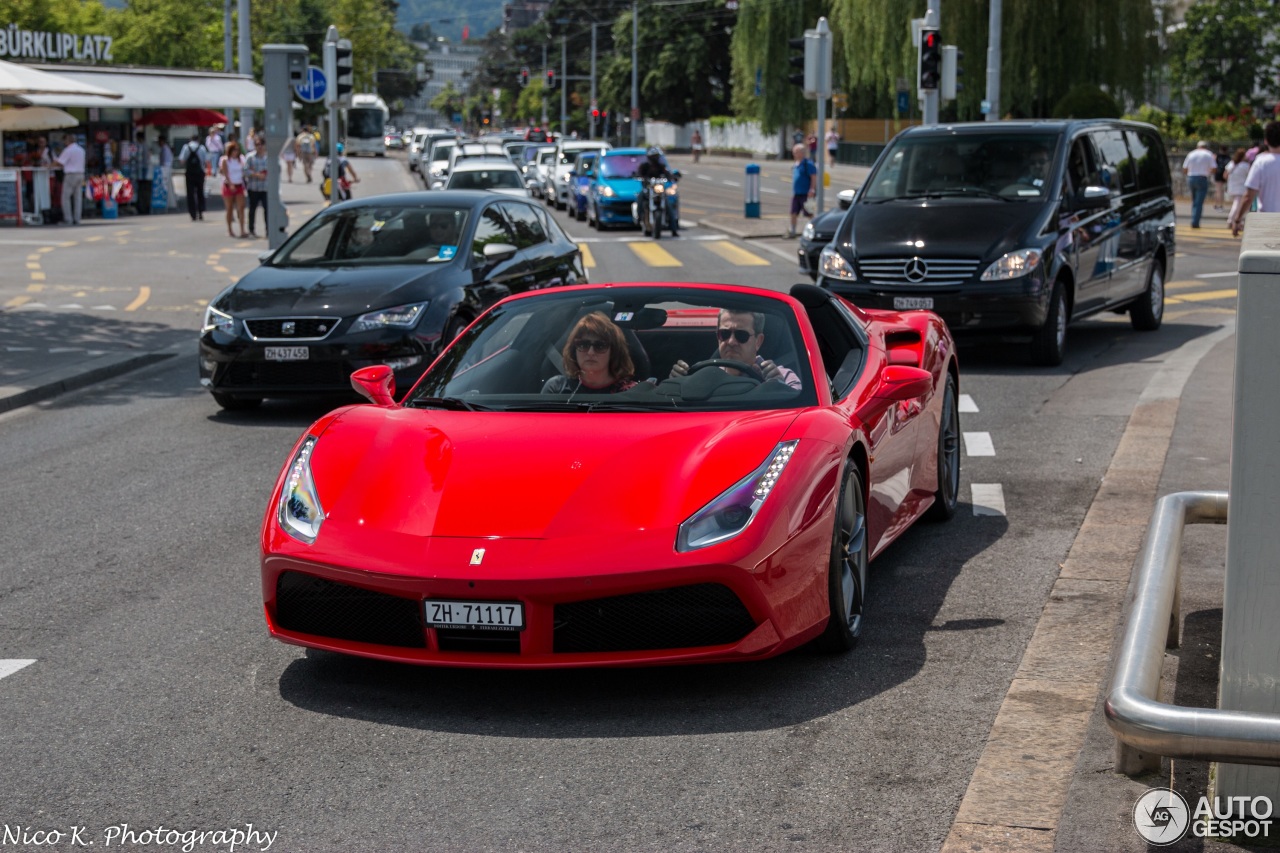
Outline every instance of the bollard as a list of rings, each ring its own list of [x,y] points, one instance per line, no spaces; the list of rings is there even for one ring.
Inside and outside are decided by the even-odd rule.
[[[745,206],[744,218],[760,218],[760,168],[758,164],[750,163],[745,167],[746,177],[744,184]]]

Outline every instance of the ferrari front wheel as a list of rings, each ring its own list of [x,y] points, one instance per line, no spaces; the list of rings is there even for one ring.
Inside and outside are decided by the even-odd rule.
[[[826,629],[814,644],[822,651],[843,652],[854,648],[861,633],[867,574],[869,541],[867,531],[867,520],[861,473],[855,463],[850,460],[842,477],[837,503],[829,570],[829,594],[830,616]]]
[[[955,378],[948,372],[945,387],[943,405],[939,427],[937,450],[937,468],[938,488],[934,495],[934,502],[926,512],[926,518],[933,521],[943,521],[954,517],[958,503],[960,472],[960,432]]]

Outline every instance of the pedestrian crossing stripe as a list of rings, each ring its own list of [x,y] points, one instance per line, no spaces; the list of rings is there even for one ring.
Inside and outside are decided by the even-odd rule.
[[[584,267],[588,269],[594,268],[596,264],[594,257],[589,247],[583,243],[579,243],[578,245]]]
[[[771,262],[731,243],[722,241],[705,244],[707,249],[735,266],[769,266]]]
[[[1218,299],[1233,298],[1237,297],[1237,290],[1235,288],[1210,291],[1182,294],[1178,296],[1168,296],[1166,301],[1173,302],[1193,302],[1210,301]]]
[[[626,244],[645,264],[651,267],[680,267],[684,265],[658,244],[647,242],[643,243],[632,243]]]

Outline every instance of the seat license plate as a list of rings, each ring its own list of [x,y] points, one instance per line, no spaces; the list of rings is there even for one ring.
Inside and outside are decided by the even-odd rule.
[[[265,347],[264,358],[268,361],[288,361],[309,360],[309,348],[304,346],[295,346],[291,347]]]
[[[432,628],[462,628],[519,631],[524,629],[523,606],[521,602],[506,602],[451,600],[425,600],[424,604],[426,625]]]
[[[933,309],[934,305],[934,300],[930,297],[894,297],[894,306],[895,310]]]

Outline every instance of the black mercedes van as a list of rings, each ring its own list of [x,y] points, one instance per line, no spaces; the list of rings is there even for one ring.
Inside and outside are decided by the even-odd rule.
[[[819,262],[818,283],[867,308],[930,309],[942,316],[956,335],[1030,336],[1031,360],[1048,366],[1062,363],[1069,322],[1102,311],[1128,312],[1134,329],[1158,330],[1164,313],[1164,283],[1171,274],[1175,252],[1175,217],[1169,166],[1161,136],[1153,125],[1113,120],[993,122],[913,127],[897,135],[880,156]]]

